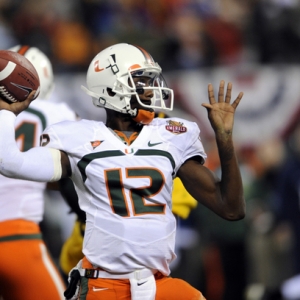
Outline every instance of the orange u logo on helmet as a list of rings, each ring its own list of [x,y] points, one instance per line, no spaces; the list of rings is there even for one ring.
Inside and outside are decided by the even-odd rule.
[[[98,60],[94,62],[94,68],[95,72],[100,72],[104,70],[104,68],[100,68],[99,63],[100,65],[99,60]]]

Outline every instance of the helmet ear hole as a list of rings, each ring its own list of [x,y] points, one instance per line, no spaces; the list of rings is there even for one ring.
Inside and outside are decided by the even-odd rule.
[[[107,88],[107,91],[108,95],[112,97],[116,95],[116,93],[112,91],[112,89],[111,88]]]

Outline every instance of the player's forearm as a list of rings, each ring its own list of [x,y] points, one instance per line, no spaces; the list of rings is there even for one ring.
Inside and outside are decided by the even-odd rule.
[[[15,116],[12,112],[5,110],[0,110],[0,173],[5,176],[13,178],[44,182],[58,180],[61,176],[61,170],[56,166],[60,165],[60,152],[57,150],[39,147],[33,148],[26,152],[20,152],[15,141],[15,130],[14,128]]]
[[[217,136],[216,140],[217,142],[219,152],[221,168],[222,175],[221,178],[220,187],[222,198],[223,203],[225,208],[226,219],[233,220],[237,220],[243,218],[245,215],[245,203],[243,193],[243,186],[239,166],[234,147],[231,135],[221,136]]]

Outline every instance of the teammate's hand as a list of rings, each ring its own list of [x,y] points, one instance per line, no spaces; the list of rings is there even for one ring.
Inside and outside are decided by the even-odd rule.
[[[0,110],[7,110],[12,112],[16,115],[28,108],[28,107],[33,100],[33,99],[35,95],[36,91],[32,91],[27,98],[27,99],[21,102],[8,103],[8,102],[1,98],[0,99]]]
[[[218,101],[215,100],[213,88],[212,84],[208,84],[208,93],[209,103],[203,103],[202,106],[206,108],[208,112],[208,117],[210,121],[211,125],[214,130],[216,134],[222,134],[231,135],[233,129],[234,117],[235,111],[239,103],[243,96],[242,92],[239,93],[237,97],[232,104],[230,103],[231,99],[232,83],[228,82],[226,94],[224,100],[224,88],[225,84],[224,80],[221,80],[219,87],[218,97]]]

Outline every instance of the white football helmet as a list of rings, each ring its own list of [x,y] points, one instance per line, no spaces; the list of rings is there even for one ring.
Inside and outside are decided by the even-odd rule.
[[[102,107],[120,112],[126,114],[130,114],[136,122],[146,124],[153,120],[154,112],[151,120],[146,120],[142,115],[149,112],[149,107],[154,110],[173,110],[174,97],[173,90],[168,88],[162,75],[160,66],[155,62],[149,53],[140,47],[124,43],[120,43],[109,47],[97,54],[91,62],[87,72],[87,88],[82,85],[82,89],[93,98],[93,104],[98,107]],[[150,86],[136,87],[133,80],[133,76],[144,76],[152,78]],[[146,89],[153,91],[153,96],[151,100],[151,104],[147,105],[141,101],[139,94],[143,94]],[[147,108],[148,110],[132,108],[130,102],[132,95],[134,95],[141,106]]]
[[[48,99],[51,94],[53,90],[54,86],[54,79],[52,65],[48,57],[41,51],[38,48],[25,45],[17,45],[7,50],[17,52],[23,55],[32,63],[36,70],[39,76],[40,84],[40,92],[38,98],[41,99]]]

